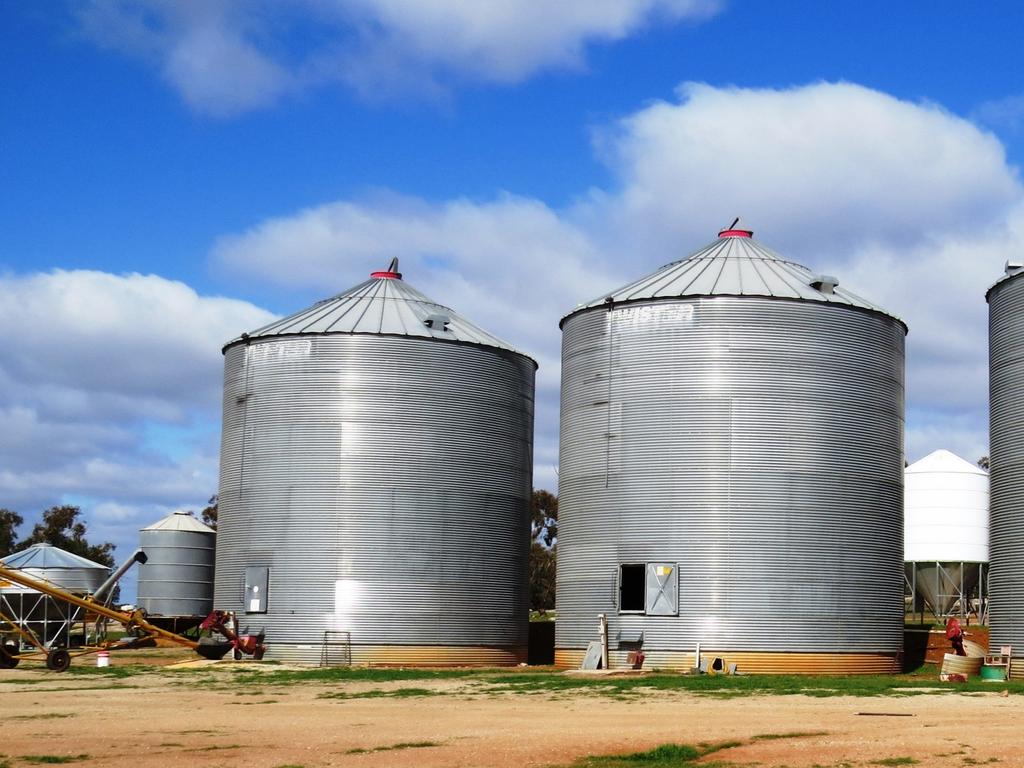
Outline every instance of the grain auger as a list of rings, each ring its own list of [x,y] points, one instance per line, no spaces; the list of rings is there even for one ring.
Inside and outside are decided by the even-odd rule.
[[[158,638],[190,648],[204,658],[220,659],[233,650],[236,660],[247,654],[259,660],[266,651],[262,635],[239,635],[234,614],[222,611],[213,611],[199,627],[212,633],[197,640],[167,631],[150,623],[143,610],[122,611],[108,606],[102,596],[136,559],[146,562],[140,551],[141,558],[134,557],[113,575],[94,595],[78,596],[43,580],[31,577],[21,571],[0,566],[0,584],[7,582],[44,595],[67,607],[64,617],[65,629],[48,641],[33,630],[31,621],[16,618],[5,603],[0,600],[0,668],[14,668],[21,660],[44,661],[49,669],[62,672],[70,666],[72,658],[100,652],[154,646]],[[108,641],[100,627],[105,625],[107,619],[124,625],[125,637],[115,641]],[[71,627],[79,624],[82,628],[82,644],[71,648]],[[96,628],[91,638],[87,626],[94,618]]]

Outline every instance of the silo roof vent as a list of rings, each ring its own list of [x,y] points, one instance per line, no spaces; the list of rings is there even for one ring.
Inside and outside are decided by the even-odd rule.
[[[1024,268],[1024,262],[1013,260],[1014,261],[1008,260],[1005,265],[1005,271],[1006,275],[1011,275],[1016,274]]]
[[[746,228],[739,217],[736,217],[732,223],[718,232],[718,238],[733,237],[752,238],[753,234],[752,230]]]
[[[835,289],[839,284],[839,280],[835,277],[828,275],[821,274],[819,275],[814,275],[809,283],[811,287],[825,294],[833,294]]]
[[[451,319],[448,315],[440,313],[432,313],[424,321],[425,326],[437,332],[448,331],[448,325],[451,321]]]

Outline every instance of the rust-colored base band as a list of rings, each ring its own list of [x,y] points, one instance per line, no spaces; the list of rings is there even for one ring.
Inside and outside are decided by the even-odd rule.
[[[717,658],[721,658],[725,669],[735,663],[739,672],[750,674],[887,674],[901,672],[900,655],[893,653],[806,653],[717,651],[701,648],[701,657],[710,664]],[[695,667],[694,652],[679,651],[645,650],[644,670],[661,669],[685,671]],[[563,668],[579,668],[585,654],[585,649],[555,649],[555,666]],[[609,668],[628,668],[627,651],[610,650],[609,655]]]
[[[436,667],[491,666],[514,666],[527,661],[527,647],[429,646],[423,645],[368,645],[330,646],[326,649],[320,644],[278,644],[270,644],[265,658],[293,663],[330,666],[336,666],[348,663],[357,665]]]

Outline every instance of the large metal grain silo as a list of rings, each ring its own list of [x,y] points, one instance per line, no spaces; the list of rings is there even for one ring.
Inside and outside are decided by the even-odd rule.
[[[138,583],[138,605],[153,617],[182,618],[195,617],[204,618],[212,611],[216,532],[186,512],[176,512],[140,530],[140,548],[146,553],[147,561],[139,566]]]
[[[314,663],[509,664],[525,661],[528,625],[527,563],[529,539],[535,361],[409,286],[393,266],[348,291],[230,342],[225,348],[225,380],[215,608],[237,611],[243,628],[266,629],[270,657]]]
[[[995,653],[1002,646],[1011,645],[1016,660],[1013,666],[1014,674],[1024,673],[1024,396],[1024,264],[1011,262],[1006,265],[1006,274],[988,291],[989,319],[990,443],[990,555],[989,600],[990,647]]]
[[[706,248],[580,307],[561,320],[563,328],[556,664],[579,665],[589,642],[598,640],[599,615],[606,616],[610,667],[626,665],[631,650],[644,653],[646,667],[690,668],[696,655],[748,672],[878,672],[898,670],[903,634],[903,551],[902,524],[905,325],[884,310],[755,242],[750,231],[733,225]]]

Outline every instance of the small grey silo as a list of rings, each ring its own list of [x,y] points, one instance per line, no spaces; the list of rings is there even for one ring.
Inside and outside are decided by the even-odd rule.
[[[1014,674],[1024,673],[1024,397],[1024,318],[1024,262],[1007,262],[1004,276],[985,294],[989,306],[990,468],[990,546],[989,597],[990,648],[994,653],[1002,646],[1011,645],[1015,659]]]
[[[690,668],[697,648],[747,672],[877,672],[898,670],[903,634],[903,560],[902,523],[905,324],[877,306],[759,244],[736,223],[701,251],[577,308],[563,320],[556,664],[577,666],[589,641],[597,640],[597,615],[607,615],[611,666],[625,665],[631,649],[645,653],[647,666]]]
[[[151,616],[180,618],[189,617],[205,617],[212,611],[216,532],[186,512],[175,512],[140,530],[140,546],[149,560],[139,566],[137,604]]]
[[[225,348],[225,380],[215,608],[237,611],[243,627],[266,631],[269,657],[314,663],[330,657],[368,663],[464,664],[511,664],[525,660],[528,624],[528,565],[535,361],[408,285],[393,265],[350,290],[228,343]]]

